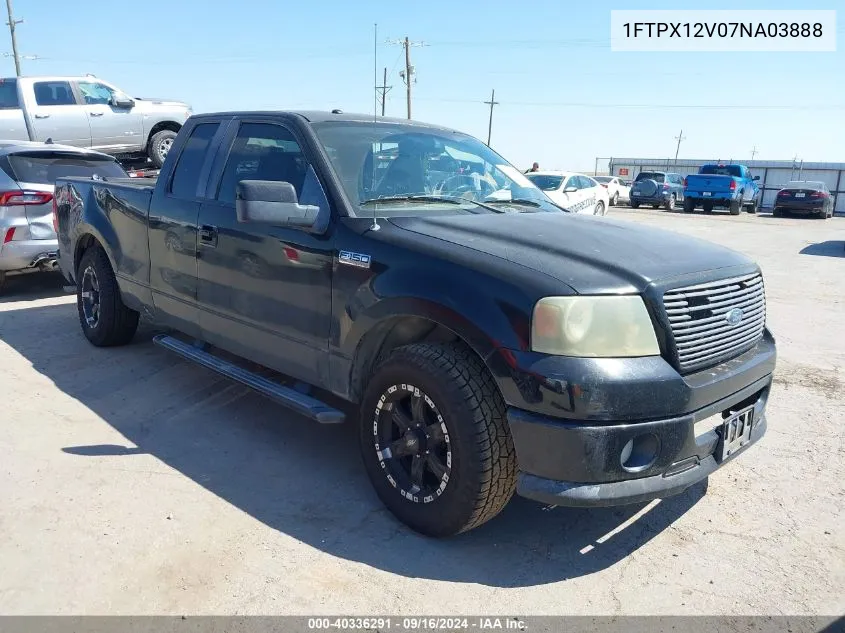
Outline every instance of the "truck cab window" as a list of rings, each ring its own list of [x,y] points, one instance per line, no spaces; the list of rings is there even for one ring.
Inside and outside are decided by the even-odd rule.
[[[114,95],[114,91],[104,84],[97,82],[79,82],[78,85],[80,92],[86,105],[97,105],[101,104],[106,105],[110,104],[111,100]]]
[[[71,89],[70,83],[66,81],[45,81],[34,83],[34,92],[37,105],[42,106],[53,106],[76,105],[75,98]]]
[[[234,204],[237,183],[243,180],[265,180],[287,182],[293,185],[299,198],[301,197],[308,166],[300,147],[290,131],[279,125],[259,123],[242,123],[228,156],[216,199],[221,202]]]
[[[3,80],[0,80],[0,109],[13,109],[20,108],[17,89],[17,82],[13,79],[7,79]]]
[[[178,159],[170,185],[170,193],[175,197],[187,199],[196,199],[200,172],[206,157],[207,150],[211,140],[217,131],[219,122],[198,124],[191,133]]]

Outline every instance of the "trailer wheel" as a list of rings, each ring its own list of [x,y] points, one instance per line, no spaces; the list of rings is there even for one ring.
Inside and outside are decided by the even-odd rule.
[[[378,367],[370,380],[362,402],[360,426],[360,443],[365,467],[379,498],[398,519],[416,531],[434,537],[449,536],[475,528],[497,515],[513,496],[516,479],[516,453],[506,418],[505,404],[488,370],[472,350],[462,344],[436,344],[420,343],[397,348]]]
[[[159,169],[162,167],[167,155],[169,152],[178,133],[168,130],[161,130],[152,136],[149,141],[147,153],[154,166]]]
[[[77,275],[77,305],[80,324],[87,339],[94,345],[100,347],[117,346],[127,344],[133,337],[138,327],[139,313],[129,308],[123,303],[115,276],[105,252],[98,246],[87,249],[81,257]]]

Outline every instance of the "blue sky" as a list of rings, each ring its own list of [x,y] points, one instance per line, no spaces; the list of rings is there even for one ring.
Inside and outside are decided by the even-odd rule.
[[[796,155],[806,161],[845,161],[845,24],[845,2],[709,2],[706,8],[839,9],[837,53],[613,53],[609,46],[610,9],[679,9],[677,2],[538,0],[531,2],[378,1],[374,0],[306,2],[286,0],[191,1],[157,0],[129,3],[100,0],[14,0],[15,17],[26,21],[17,28],[19,53],[41,57],[22,61],[24,74],[94,74],[112,81],[132,95],[177,98],[191,103],[196,110],[312,108],[372,112],[374,91],[373,24],[378,23],[378,84],[385,66],[390,70],[387,115],[405,117],[405,91],[398,72],[403,65],[402,47],[383,43],[407,36],[428,45],[411,50],[417,73],[413,103],[413,118],[454,127],[486,140],[490,91],[496,89],[492,146],[519,168],[538,160],[543,168],[592,170],[596,156],[673,157],[678,131],[684,129],[680,157],[748,158],[755,145],[758,159],[790,159]],[[15,74],[12,60],[0,57],[6,77]]]

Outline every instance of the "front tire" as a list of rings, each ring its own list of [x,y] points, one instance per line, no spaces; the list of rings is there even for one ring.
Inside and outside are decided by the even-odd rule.
[[[609,206],[617,206],[619,198],[619,197],[618,193],[615,193],[611,199],[609,204],[611,205]]]
[[[605,215],[606,211],[604,203],[600,200],[596,205],[594,209],[594,215],[601,216]]]
[[[99,246],[85,250],[81,258],[77,274],[77,305],[80,324],[87,339],[95,346],[103,347],[124,345],[131,341],[138,327],[139,313],[129,308],[123,303],[114,273],[105,253]]]
[[[169,152],[178,133],[171,130],[161,130],[151,137],[148,144],[147,154],[149,158],[153,163],[156,168],[160,169],[163,165],[167,155]]]
[[[517,463],[515,450],[506,418],[505,404],[491,376],[480,359],[464,344],[447,345],[420,343],[397,348],[378,366],[370,380],[362,402],[360,426],[360,444],[367,473],[381,501],[398,519],[416,531],[429,536],[445,537],[475,528],[497,515],[509,501],[515,489]]]

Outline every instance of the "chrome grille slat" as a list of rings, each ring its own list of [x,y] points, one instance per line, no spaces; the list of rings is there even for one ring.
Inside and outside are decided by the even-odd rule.
[[[765,288],[761,273],[746,275],[666,291],[663,296],[663,308],[671,327],[674,351],[679,368],[683,371],[701,369],[736,356],[750,348],[762,337],[766,321]],[[743,312],[740,322],[734,325],[727,322],[726,316],[737,307]]]

